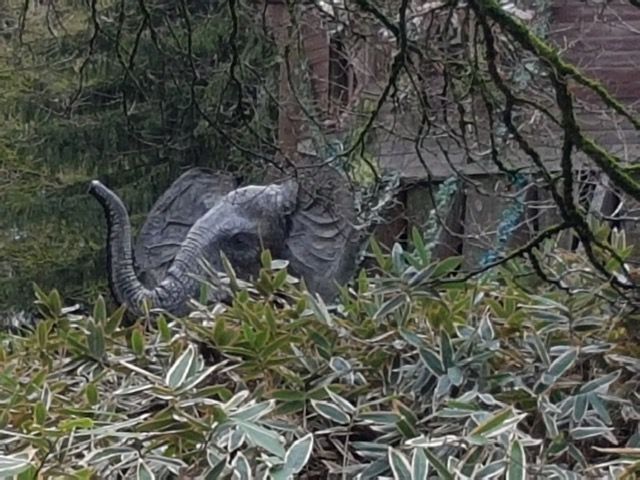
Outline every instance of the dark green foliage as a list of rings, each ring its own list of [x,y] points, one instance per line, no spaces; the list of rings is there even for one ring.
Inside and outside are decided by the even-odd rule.
[[[243,6],[232,14],[226,2],[109,1],[93,3],[66,0],[51,6],[31,5],[25,15],[22,2],[7,2],[2,14],[19,26],[24,16],[23,29],[15,28],[0,44],[0,311],[10,306],[28,306],[32,296],[31,281],[45,288],[59,287],[65,297],[80,300],[105,290],[104,221],[100,207],[85,193],[90,180],[97,177],[119,192],[130,209],[135,228],[156,197],[187,167],[196,165],[242,172],[246,178],[263,165],[248,151],[269,157],[275,109],[266,91],[273,91],[277,70],[273,68],[274,54],[272,42],[264,36],[259,8]]]

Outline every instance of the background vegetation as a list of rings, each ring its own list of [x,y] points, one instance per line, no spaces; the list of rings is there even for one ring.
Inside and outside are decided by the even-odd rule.
[[[0,2],[0,19],[4,27],[0,47],[0,309],[25,308],[33,302],[33,280],[44,288],[59,288],[68,299],[83,300],[105,290],[104,223],[101,210],[86,193],[90,179],[99,178],[118,192],[129,207],[136,227],[155,200],[186,167],[198,165],[238,172],[250,179],[260,159],[244,152],[261,152],[266,158],[274,152],[262,138],[271,138],[277,104],[264,92],[272,90],[276,78],[273,43],[259,26],[260,8],[248,6],[234,13],[224,2],[87,2],[66,0],[53,2]]]

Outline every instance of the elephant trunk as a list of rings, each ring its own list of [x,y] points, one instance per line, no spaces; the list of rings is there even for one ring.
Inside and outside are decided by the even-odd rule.
[[[129,216],[124,204],[117,195],[98,181],[92,181],[88,192],[97,199],[104,209],[107,222],[108,233],[107,240],[107,257],[109,281],[114,297],[119,303],[127,306],[134,315],[141,315],[143,311],[142,304],[146,300],[151,308],[160,308],[179,315],[186,312],[186,301],[198,293],[198,283],[196,279],[182,271],[187,263],[174,264],[160,284],[153,289],[149,289],[143,285],[137,276],[134,267],[131,227]],[[194,271],[194,264],[190,269]]]

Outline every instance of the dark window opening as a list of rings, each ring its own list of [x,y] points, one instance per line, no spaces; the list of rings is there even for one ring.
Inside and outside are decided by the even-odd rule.
[[[351,97],[355,87],[355,77],[344,42],[339,34],[333,34],[330,41],[329,66],[329,74],[330,116],[337,119],[348,107],[352,99]]]

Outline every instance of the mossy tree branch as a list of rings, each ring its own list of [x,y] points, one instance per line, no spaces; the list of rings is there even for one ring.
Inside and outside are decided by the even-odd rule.
[[[640,121],[633,116],[621,103],[614,99],[601,83],[586,76],[573,65],[562,60],[556,50],[535,35],[524,25],[505,12],[495,0],[472,0],[471,5],[478,14],[492,19],[502,30],[511,35],[518,44],[536,55],[548,65],[556,74],[569,77],[598,94],[605,104],[630,122],[636,129],[640,130]],[[593,141],[582,134],[574,116],[573,112],[563,112],[568,120],[564,126],[565,130],[573,144],[591,158],[598,167],[620,188],[635,199],[640,201],[640,183],[636,182],[625,170],[621,160],[611,153],[607,152]]]

